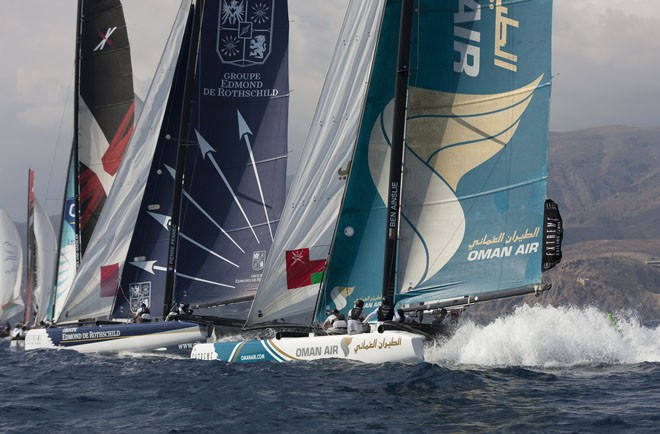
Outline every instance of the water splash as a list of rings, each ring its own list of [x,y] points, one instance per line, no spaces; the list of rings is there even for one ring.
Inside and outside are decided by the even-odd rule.
[[[510,315],[499,318],[484,327],[470,322],[463,323],[452,338],[426,350],[425,358],[429,362],[450,367],[458,365],[472,365],[493,367],[510,366],[549,367],[602,364],[631,364],[660,361],[660,326],[651,328],[641,325],[637,317],[630,312],[616,312],[617,324],[610,322],[607,314],[595,308],[524,306],[518,308]]]

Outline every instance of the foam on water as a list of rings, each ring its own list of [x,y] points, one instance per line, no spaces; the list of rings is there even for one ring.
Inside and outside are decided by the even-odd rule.
[[[510,315],[499,318],[484,327],[468,321],[461,325],[452,338],[427,350],[425,356],[427,361],[445,366],[470,365],[493,367],[513,366],[552,367],[598,364],[631,364],[660,361],[660,326],[653,328],[643,326],[633,314],[620,312],[616,314],[617,324],[613,325],[608,318],[607,314],[594,308],[524,306],[518,308]]]

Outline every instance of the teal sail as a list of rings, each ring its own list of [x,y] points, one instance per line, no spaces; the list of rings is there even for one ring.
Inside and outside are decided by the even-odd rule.
[[[398,287],[407,303],[509,292],[516,289],[532,288],[541,282],[543,218],[546,195],[551,58],[550,45],[552,2],[548,0],[512,2],[498,0],[488,7],[462,1],[459,10],[426,1],[419,17],[413,63],[410,88],[399,251]],[[439,28],[442,40],[452,41],[453,49],[430,54],[435,47],[428,35],[437,33]]]
[[[552,0],[538,0],[522,2],[494,1],[467,1],[445,2],[418,0],[416,4],[413,26],[401,197],[401,223],[398,234],[395,302],[402,304],[449,300],[454,304],[535,291],[541,282],[544,214],[546,195],[549,102],[551,73],[550,45]],[[388,0],[366,105],[322,292],[317,307],[316,320],[321,320],[326,309],[350,307],[355,299],[363,298],[366,307],[379,303],[382,291],[382,254],[384,246],[390,144],[400,1]]]
[[[338,221],[335,238],[328,263],[326,277],[317,307],[316,319],[320,322],[327,316],[326,311],[334,308],[343,309],[353,307],[352,300],[364,299],[366,308],[379,304],[383,274],[384,224],[387,214],[387,208],[383,199],[387,189],[378,190],[379,185],[373,180],[369,167],[369,148],[375,146],[382,151],[387,149],[387,142],[376,145],[372,143],[372,128],[386,128],[391,122],[391,113],[382,114],[394,96],[395,69],[401,5],[401,1],[387,1],[382,19],[379,38],[358,138],[351,163],[351,168]]]
[[[73,282],[77,269],[77,237],[75,227],[76,213],[75,174],[73,159],[70,163],[66,185],[65,197],[60,230],[59,253],[56,259],[57,263],[57,272],[55,278],[55,289],[52,291],[50,303],[50,314],[48,318],[51,321],[59,317],[63,306],[63,301],[67,296]]]

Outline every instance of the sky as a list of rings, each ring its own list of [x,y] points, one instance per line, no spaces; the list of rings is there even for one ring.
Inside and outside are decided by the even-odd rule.
[[[36,196],[49,214],[60,214],[66,170],[72,135],[73,107],[72,101],[76,14],[76,0],[21,0],[3,2],[3,11],[0,17],[0,135],[2,154],[0,158],[0,204],[15,221],[26,221],[27,168],[36,171]],[[550,122],[550,131],[569,131],[606,125],[660,126],[660,0],[554,0],[552,49],[553,77]],[[304,142],[341,24],[348,0],[289,0],[290,30],[290,146],[299,148]],[[129,34],[136,93],[144,98],[181,0],[122,0]]]

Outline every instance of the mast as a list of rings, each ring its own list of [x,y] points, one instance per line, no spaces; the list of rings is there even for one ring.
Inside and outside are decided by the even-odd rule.
[[[75,53],[74,102],[73,106],[74,110],[73,135],[72,152],[71,157],[74,183],[75,229],[75,233],[76,269],[80,264],[81,255],[80,234],[80,192],[79,169],[79,115],[80,83],[80,74],[81,64],[80,60],[81,52],[82,22],[82,0],[79,0],[77,14],[78,19],[77,23]],[[62,218],[65,218],[63,213]]]
[[[183,184],[183,175],[188,134],[189,130],[189,122],[196,61],[199,42],[199,34],[203,4],[203,0],[197,0],[190,4],[194,11],[194,19],[187,63],[182,112],[180,122],[179,137],[175,139],[177,146],[177,151],[172,212],[170,223],[170,234],[166,278],[163,316],[166,316],[170,309],[174,291],[175,270],[179,230],[180,212]]]
[[[409,64],[414,6],[414,0],[402,0],[400,27],[397,57],[395,93],[393,116],[392,139],[390,158],[389,178],[387,200],[388,211],[386,224],[382,297],[388,297],[393,301],[396,283],[396,267],[397,243],[400,215],[403,150],[405,132],[407,88],[409,72]]]
[[[34,270],[35,260],[34,256],[35,252],[33,248],[34,244],[34,173],[32,169],[28,169],[28,186],[27,221],[27,238],[26,242],[27,262],[27,274],[26,297],[24,316],[24,324],[27,325],[30,323],[31,309],[32,295],[34,284]]]

